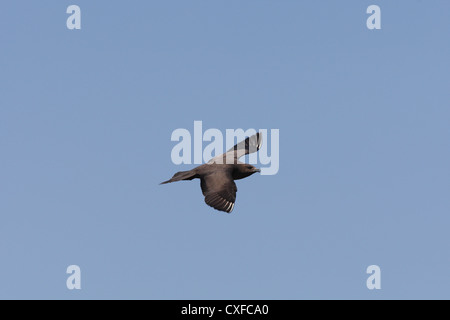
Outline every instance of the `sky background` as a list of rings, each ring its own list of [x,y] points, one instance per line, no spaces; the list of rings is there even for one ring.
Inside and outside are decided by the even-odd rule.
[[[2,1],[0,20],[0,299],[450,299],[450,53],[450,1],[272,1],[265,0],[225,1],[31,1]],[[232,214],[220,213],[205,205],[198,180],[159,186],[177,171],[192,169],[194,165],[175,166],[171,160],[171,132],[179,127],[192,131],[195,119],[203,121],[203,129],[280,129],[280,172],[275,176],[254,175],[238,182],[237,202]],[[82,7],[82,30],[66,29],[66,8],[73,3]],[[75,263],[82,270],[82,291],[66,289],[66,268]],[[366,8],[374,3],[381,7],[382,29],[371,31],[366,28]],[[366,268],[373,264],[381,266],[381,290],[368,291]]]

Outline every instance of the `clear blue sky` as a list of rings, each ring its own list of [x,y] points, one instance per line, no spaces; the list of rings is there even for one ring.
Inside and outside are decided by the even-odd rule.
[[[337,299],[450,298],[450,58],[450,1],[427,1],[143,1],[74,1],[3,1],[0,8],[0,298],[83,299],[104,298],[173,299]],[[198,180],[161,186],[157,184],[192,166],[175,166],[170,159],[172,131],[177,128],[192,129],[194,120],[202,120],[204,128],[280,128],[280,172],[274,176],[255,175],[239,182],[236,207],[232,214],[219,213],[204,204]],[[82,291],[69,291],[66,287],[66,268],[73,263],[82,269]],[[68,31],[66,8],[75,3],[82,9],[82,30]],[[368,31],[366,8],[375,3],[382,9],[382,30]],[[382,290],[368,291],[366,268],[375,263],[382,270]]]

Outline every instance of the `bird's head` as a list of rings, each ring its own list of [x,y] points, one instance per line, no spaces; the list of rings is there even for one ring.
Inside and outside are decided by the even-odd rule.
[[[257,172],[261,172],[259,171],[261,170],[249,164],[238,164],[235,168],[233,175],[233,178],[236,180],[244,178],[249,176]]]
[[[248,164],[244,165],[246,166],[246,170],[247,172],[251,172],[251,174],[258,172],[262,172],[261,171],[260,169],[253,166],[253,165]]]

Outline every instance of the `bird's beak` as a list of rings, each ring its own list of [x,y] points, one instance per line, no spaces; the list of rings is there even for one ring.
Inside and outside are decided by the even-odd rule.
[[[261,170],[257,168],[256,167],[255,172],[261,172]]]

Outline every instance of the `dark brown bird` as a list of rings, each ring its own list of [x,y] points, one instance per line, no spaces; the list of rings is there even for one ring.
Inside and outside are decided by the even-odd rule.
[[[199,166],[191,170],[178,172],[169,180],[161,183],[164,184],[184,180],[192,180],[199,177],[202,191],[205,198],[206,204],[220,211],[231,213],[235,204],[237,188],[234,180],[243,179],[261,170],[249,164],[242,163],[238,159],[245,155],[258,151],[260,149],[262,141],[262,135],[258,133],[241,142],[236,145],[225,153],[212,159],[207,163]]]

